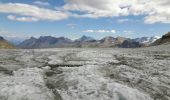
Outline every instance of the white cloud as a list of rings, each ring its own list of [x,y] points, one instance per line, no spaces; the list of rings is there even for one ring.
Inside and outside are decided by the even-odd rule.
[[[43,1],[34,1],[33,3],[37,5],[44,6],[49,6],[51,5],[47,2],[43,2],[45,1],[41,2]]]
[[[32,17],[19,17],[12,15],[8,15],[7,18],[11,20],[23,22],[35,22],[39,21],[39,19]]]
[[[127,22],[130,20],[128,19],[118,19],[118,21],[117,19],[118,23],[122,23]]]
[[[89,33],[116,33],[116,30],[86,30],[82,32]]]
[[[151,0],[145,0],[145,3],[143,3],[138,6],[133,5],[130,10],[132,10],[130,11],[137,15],[145,15],[147,16],[143,19],[145,20],[144,22],[148,24],[151,24],[159,22],[164,23],[170,23],[170,1],[168,0],[153,0],[155,1]]]
[[[86,30],[82,32],[89,33],[94,33],[96,31],[92,30]]]
[[[7,18],[11,20],[15,20],[16,18],[16,17],[12,15],[8,15]]]
[[[55,7],[58,8],[54,10],[35,6],[35,5],[24,4],[20,3],[5,3],[7,4],[1,3],[0,6],[0,13],[4,13],[15,14],[22,17],[18,19],[26,19],[35,18],[39,20],[49,20],[53,21],[66,19],[69,17],[88,18],[92,18],[111,17],[127,16],[132,15],[138,16],[140,15],[144,16],[144,22],[148,24],[151,24],[159,22],[162,23],[170,23],[170,0],[65,0],[65,4],[61,7]],[[34,4],[42,5],[46,6],[50,4],[49,3],[45,1],[35,1]],[[125,20],[119,20],[119,22],[123,22],[128,20],[127,19]],[[19,18],[14,18],[17,19]]]
[[[32,5],[17,3],[10,3],[6,4],[0,4],[0,13],[5,13],[16,14],[20,16],[26,16],[28,17],[14,18],[10,17],[13,19],[26,20],[32,19],[43,20],[49,20],[53,21],[56,20],[60,20],[65,19],[69,17],[69,14],[61,11],[59,11],[48,9],[42,8]]]
[[[145,16],[144,21],[145,19],[145,23],[150,24],[158,22],[165,23],[170,23],[170,1],[168,0],[65,0],[66,4],[63,7],[64,10],[69,11],[78,11],[83,13],[81,14],[75,13],[71,14],[75,17],[81,17],[96,18],[105,17],[124,16],[133,15],[137,16],[139,15],[143,15]],[[118,21],[121,22],[123,21]]]
[[[134,31],[129,30],[125,30],[122,32],[126,35],[130,35],[134,34]]]
[[[88,17],[92,18],[105,17],[109,17],[123,15],[128,15],[127,8],[122,9],[121,7],[120,9],[121,1],[119,0],[66,0],[66,5],[64,5],[63,9],[66,10],[68,10],[84,12],[85,13],[81,15],[77,14],[74,14],[78,17]],[[123,0],[124,4],[129,5],[127,4],[131,1],[127,0]]]
[[[109,32],[113,33],[116,33],[116,30],[112,30]]]
[[[170,20],[169,16],[165,17],[166,16],[156,15],[151,15],[153,16],[149,16],[145,17],[145,23],[149,24],[153,24],[157,22],[166,23],[170,23]]]
[[[71,23],[66,25],[72,29],[75,29],[76,25],[77,24],[73,24]]]

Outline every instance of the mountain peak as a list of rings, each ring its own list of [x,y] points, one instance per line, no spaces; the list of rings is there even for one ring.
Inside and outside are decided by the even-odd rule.
[[[38,38],[49,38],[53,36],[51,36],[41,36]]]
[[[84,35],[80,38],[85,38],[89,36]]]
[[[1,35],[0,37],[0,41],[3,41],[4,39]]]
[[[30,37],[30,39],[37,39],[34,37]]]
[[[85,42],[91,41],[95,40],[95,39],[89,36],[83,35],[82,37],[76,40],[76,41]]]

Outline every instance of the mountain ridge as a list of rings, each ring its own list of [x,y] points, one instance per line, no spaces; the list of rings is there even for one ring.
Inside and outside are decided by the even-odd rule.
[[[117,37],[107,36],[103,38],[98,40],[93,38],[92,37],[83,35],[83,36],[77,39],[73,40],[70,39],[65,37],[61,37],[43,36],[38,37],[40,38],[31,37],[28,39],[24,41],[17,46],[20,48],[27,49],[44,48],[54,48],[75,47],[89,47],[96,48],[94,47],[107,48],[115,47],[126,48],[136,48],[144,46],[145,43],[142,43],[142,41],[143,37],[139,38],[133,39],[122,37]],[[149,45],[151,40],[147,40],[147,45]],[[148,39],[148,38],[150,39],[154,37],[145,37]]]
[[[166,44],[166,43],[170,44],[170,32],[169,32],[164,35],[159,39],[155,41],[152,45],[157,45]]]
[[[1,36],[0,37],[0,49],[16,49],[14,48],[16,47],[11,44]]]

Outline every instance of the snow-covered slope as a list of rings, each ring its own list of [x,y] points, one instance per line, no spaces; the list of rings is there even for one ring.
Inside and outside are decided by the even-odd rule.
[[[160,39],[160,37],[159,36],[155,36],[153,37],[143,37],[134,39],[135,41],[143,44],[150,44],[154,42],[158,39]]]

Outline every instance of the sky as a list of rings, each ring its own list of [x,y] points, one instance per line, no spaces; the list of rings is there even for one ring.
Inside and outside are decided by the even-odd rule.
[[[119,36],[124,37],[134,38],[146,36],[148,37],[155,36],[161,36],[166,33],[170,31],[170,0],[0,0],[0,36],[11,37],[15,37],[22,38],[34,36],[34,37],[45,36],[51,36],[60,37],[62,36],[74,39],[81,37],[83,35],[90,36],[97,39],[100,39],[106,36],[111,36],[115,37]]]

